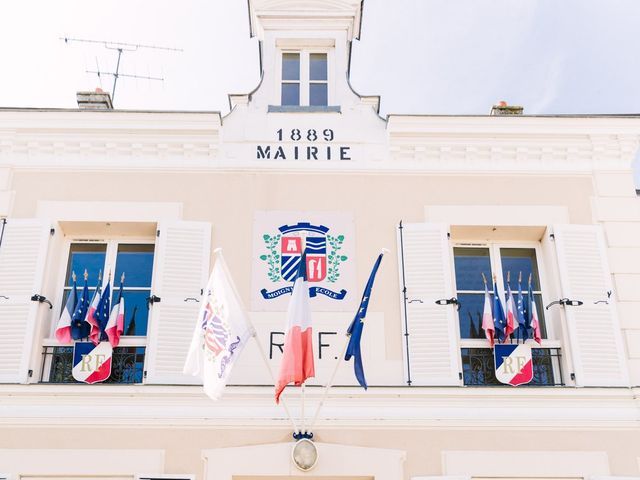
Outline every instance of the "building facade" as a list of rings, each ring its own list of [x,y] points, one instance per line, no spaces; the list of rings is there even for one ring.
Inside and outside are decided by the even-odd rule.
[[[349,83],[350,45],[360,34],[362,4],[356,0],[249,0],[249,20],[261,46],[262,80],[251,94],[230,95],[231,113],[97,110],[90,107],[72,110],[0,109],[0,424],[0,478],[21,479],[67,478],[191,478],[201,480],[288,478],[347,479],[595,478],[640,477],[640,207],[630,167],[640,140],[639,116],[478,116],[378,115],[379,97],[355,94]],[[198,379],[181,373],[203,292],[218,246],[223,253],[257,333],[238,361],[222,399],[214,403],[203,394]],[[291,269],[302,243],[319,245],[311,270],[316,378],[304,389],[287,387],[284,396],[296,426],[309,426],[319,455],[316,467],[305,473],[291,460],[293,423],[274,399],[273,379],[280,361]],[[125,334],[113,353],[111,377],[91,386],[73,380],[73,343],[59,343],[54,333],[76,275],[80,290],[86,269],[90,293],[105,275],[115,292],[124,272]],[[481,328],[485,276],[504,301],[506,288],[531,290],[540,318],[542,340],[515,337],[506,343],[532,346],[533,381],[515,388],[496,381],[493,352]],[[352,319],[375,257],[387,247],[371,298],[362,345],[369,390],[358,387],[349,363],[342,362],[325,400],[323,391],[343,351],[346,329]]]

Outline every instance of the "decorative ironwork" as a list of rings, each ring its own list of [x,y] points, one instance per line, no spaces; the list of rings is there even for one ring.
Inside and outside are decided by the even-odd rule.
[[[145,353],[145,347],[118,347],[113,350],[111,376],[103,383],[120,384],[129,384],[142,383]],[[48,346],[43,348],[43,356],[40,383],[82,383],[75,380],[72,375],[73,361],[73,347],[64,347]]]
[[[495,367],[493,350],[486,348],[462,348],[463,375],[464,385],[471,386],[503,386],[495,377]],[[533,380],[528,384],[522,386],[564,386],[561,365],[561,352],[559,348],[532,348],[533,366]]]

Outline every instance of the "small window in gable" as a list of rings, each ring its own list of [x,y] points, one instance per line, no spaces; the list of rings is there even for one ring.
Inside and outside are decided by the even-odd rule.
[[[329,99],[328,74],[328,56],[326,52],[315,52],[304,50],[298,51],[283,51],[281,59],[281,106],[327,106]]]

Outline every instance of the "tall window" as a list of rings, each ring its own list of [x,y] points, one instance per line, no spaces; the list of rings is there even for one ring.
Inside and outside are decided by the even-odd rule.
[[[504,307],[507,284],[510,284],[512,293],[517,297],[520,283],[525,304],[528,305],[528,282],[531,277],[532,291],[540,320],[543,345],[533,344],[530,331],[527,336],[520,327],[505,342],[509,343],[526,342],[533,345],[534,374],[533,385],[555,385],[561,383],[560,360],[560,350],[555,342],[548,341],[548,331],[544,315],[544,304],[536,247],[523,247],[507,245],[492,244],[490,245],[461,245],[453,248],[457,297],[460,305],[458,313],[464,385],[501,385],[495,378],[492,351],[489,346],[482,328],[482,319],[484,303],[484,288],[483,273],[487,280],[489,291],[493,301],[493,275],[495,275],[500,299]]]
[[[125,301],[124,331],[119,346],[114,349],[112,364],[112,374],[106,383],[142,383],[143,377],[146,339],[148,323],[154,253],[154,244],[143,241],[137,242],[116,240],[88,242],[74,242],[70,244],[60,308],[56,313],[55,318],[59,317],[73,286],[73,273],[77,278],[78,296],[84,285],[84,272],[87,271],[90,299],[99,283],[99,275],[104,279],[111,277],[112,302],[117,300],[121,277],[124,273],[123,297]],[[41,381],[55,383],[75,383],[71,374],[73,347],[65,346],[57,346],[53,343],[45,344],[43,354],[43,368]]]
[[[281,86],[281,105],[286,106],[328,106],[328,62],[326,53],[315,53],[303,51],[295,52],[282,52]]]

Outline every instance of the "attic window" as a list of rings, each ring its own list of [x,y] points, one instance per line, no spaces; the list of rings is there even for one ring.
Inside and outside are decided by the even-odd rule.
[[[281,86],[281,106],[328,106],[328,57],[326,52],[316,52],[301,50],[299,51],[282,51]]]

